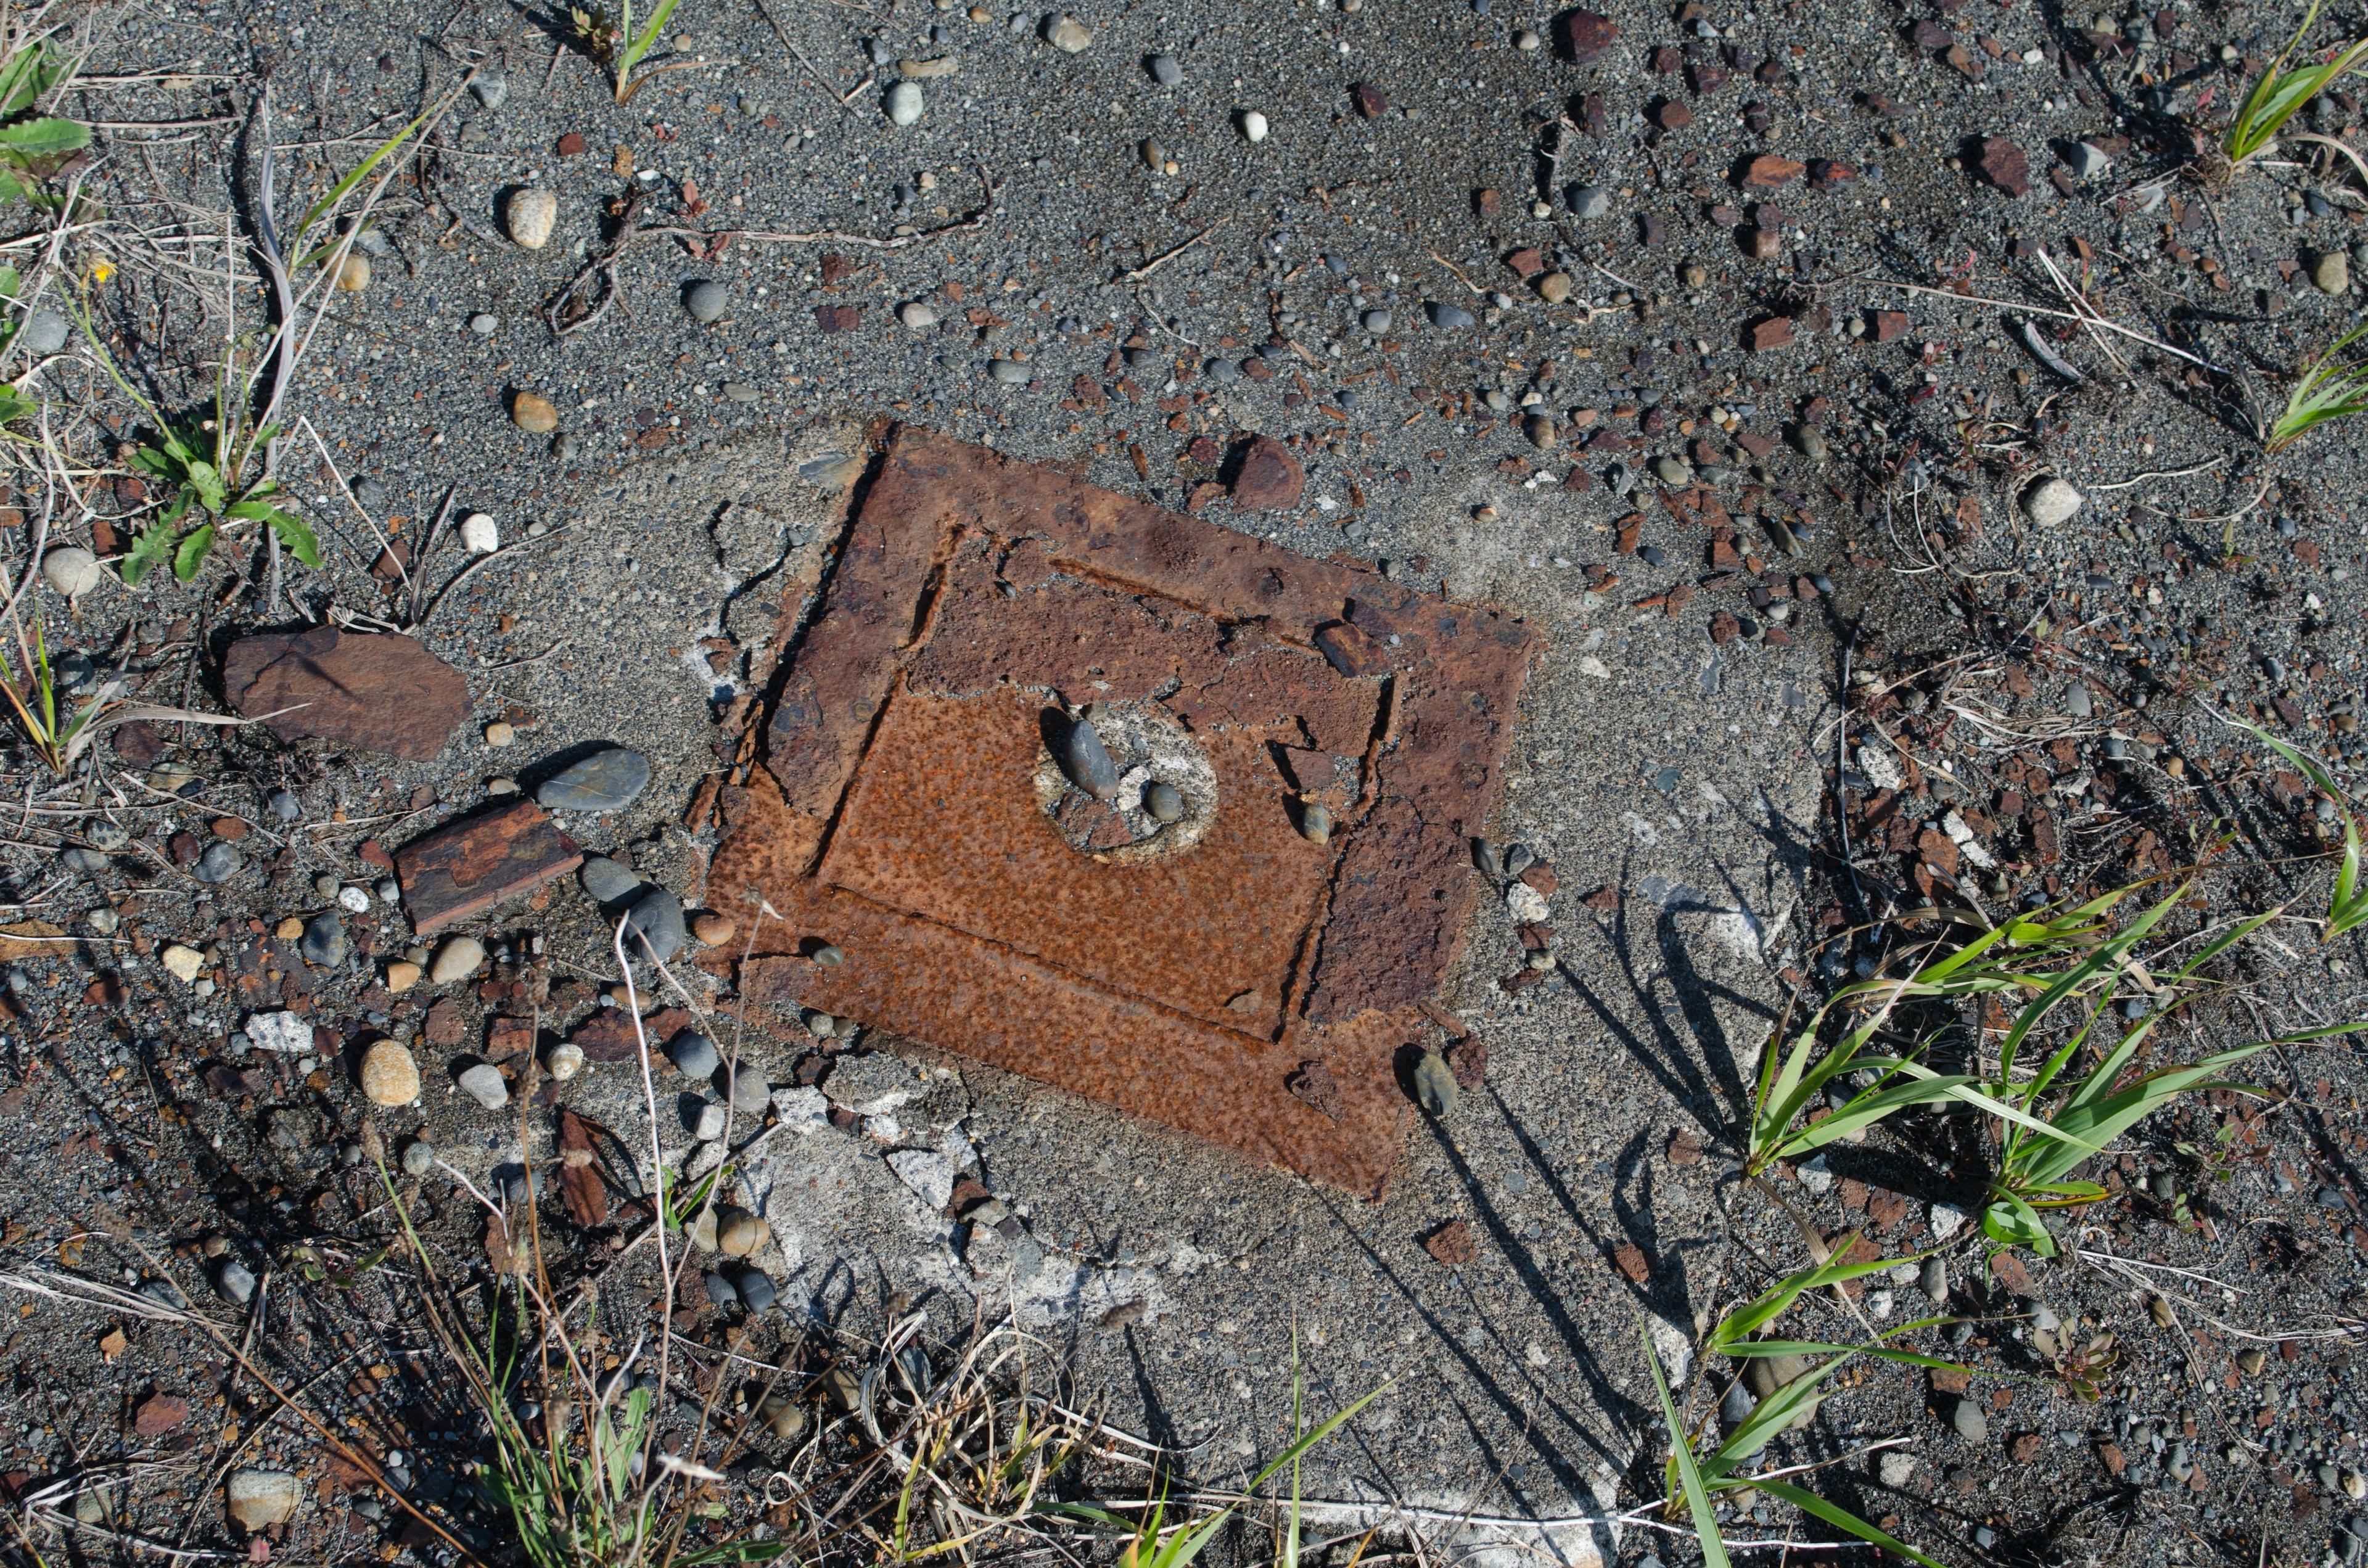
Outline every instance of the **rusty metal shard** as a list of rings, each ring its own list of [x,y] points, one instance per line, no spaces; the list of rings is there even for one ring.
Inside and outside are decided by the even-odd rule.
[[[532,801],[521,800],[498,810],[448,824],[398,849],[395,859],[404,903],[416,936],[427,937],[576,869],[584,860],[579,847]]]
[[[710,902],[764,898],[779,912],[739,978],[751,999],[820,1007],[1019,1072],[1353,1192],[1379,1196],[1395,1160],[1407,1111],[1394,1065],[1457,954],[1474,891],[1464,840],[1485,825],[1534,640],[1513,618],[1417,593],[1353,566],[1320,562],[915,427],[894,430],[770,713],[762,768],[723,797],[728,834],[710,867]],[[1191,754],[1185,764],[1154,746],[1121,759],[1122,809],[1160,767],[1184,766],[1208,809],[1173,853],[1133,843],[1116,808],[1083,832],[1044,748],[1048,722],[1089,702],[1131,710]],[[1329,845],[1310,844],[1293,825],[1301,794],[1323,800],[1337,820]],[[847,959],[825,970],[795,956],[822,940]]]

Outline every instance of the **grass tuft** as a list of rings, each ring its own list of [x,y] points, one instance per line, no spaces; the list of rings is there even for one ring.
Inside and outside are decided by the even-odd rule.
[[[2328,421],[2368,412],[2368,360],[2341,361],[2337,356],[2368,331],[2368,323],[2348,331],[2326,351],[2305,367],[2290,389],[2285,405],[2262,435],[2264,449],[2272,455],[2285,450],[2314,427]]]

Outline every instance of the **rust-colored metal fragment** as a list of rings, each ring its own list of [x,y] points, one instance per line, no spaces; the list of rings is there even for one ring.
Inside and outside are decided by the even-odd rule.
[[[1351,1191],[1378,1196],[1396,1158],[1409,1108],[1394,1075],[1396,1054],[1426,1027],[1419,1010],[1456,957],[1474,892],[1466,837],[1484,829],[1534,640],[1515,619],[1421,594],[1351,565],[1320,561],[909,426],[893,431],[764,728],[764,767],[719,800],[728,834],[710,866],[709,903],[770,903],[741,993],[757,1003],[807,1006],[1002,1066]],[[1121,778],[1115,800],[1091,801],[1064,778],[1053,747],[1088,712]],[[1329,842],[1314,843],[1298,829],[1309,800],[1333,815]],[[827,968],[807,956],[826,945],[844,957]]]
[[[589,1229],[605,1223],[609,1216],[609,1197],[597,1163],[597,1153],[589,1127],[573,1110],[561,1110],[556,1142],[560,1156],[559,1187],[566,1210],[577,1225]]]
[[[416,934],[424,937],[575,870],[584,860],[579,847],[532,801],[521,800],[499,810],[450,823],[404,846],[394,857],[404,904]]]

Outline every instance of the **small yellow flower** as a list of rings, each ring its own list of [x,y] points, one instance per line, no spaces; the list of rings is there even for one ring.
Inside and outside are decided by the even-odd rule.
[[[104,284],[114,275],[117,269],[111,261],[103,257],[94,260],[89,268],[89,278],[94,284]]]

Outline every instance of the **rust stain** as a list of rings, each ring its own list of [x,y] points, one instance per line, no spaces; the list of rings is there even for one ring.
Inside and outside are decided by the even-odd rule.
[[[416,935],[425,937],[574,870],[584,860],[578,846],[532,801],[522,800],[500,810],[446,824],[404,846],[394,857],[405,907]]]
[[[1420,1008],[1456,958],[1474,891],[1465,838],[1484,826],[1535,641],[1502,613],[1425,596],[1351,565],[1317,561],[909,426],[894,429],[768,720],[764,766],[718,801],[728,833],[709,870],[712,904],[764,899],[778,912],[739,979],[748,999],[819,1007],[986,1061],[1349,1190],[1378,1197],[1395,1161],[1408,1108],[1395,1078],[1397,1054],[1428,1023]],[[1140,859],[1096,852],[1129,831],[1117,818],[1068,838],[1040,791],[1049,717],[1095,701],[1163,711],[1214,781],[1214,808],[1188,847]],[[1302,794],[1324,801],[1338,824],[1328,845],[1312,844],[1296,830]],[[799,956],[826,940],[847,957],[827,970]]]

